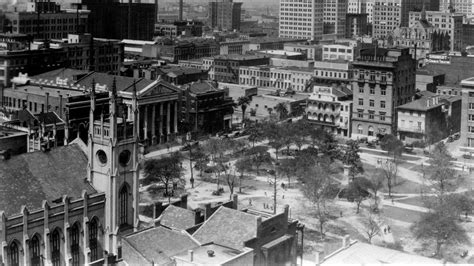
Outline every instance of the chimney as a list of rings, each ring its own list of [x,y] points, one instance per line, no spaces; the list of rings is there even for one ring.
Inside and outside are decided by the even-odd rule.
[[[181,207],[186,209],[187,208],[187,204],[188,194],[185,194],[181,196]]]
[[[204,217],[206,221],[211,215],[211,203],[207,203],[206,205],[205,203],[205,211],[204,216],[206,217]]]
[[[233,196],[232,208],[236,210],[238,209],[238,196],[239,195],[235,194]]]
[[[345,235],[342,240],[342,248],[348,248],[350,245],[350,235]]]
[[[62,108],[63,104],[63,97],[60,93],[59,98],[59,114],[58,114],[61,119],[62,117],[62,110],[63,106]]]
[[[189,257],[189,261],[192,262],[193,262],[193,250],[188,250]]]
[[[13,82],[12,85],[13,90],[16,90],[16,83]]]
[[[325,253],[323,247],[319,247],[316,251],[315,258],[315,262],[317,266],[321,265],[325,258]]]
[[[183,0],[179,0],[179,21],[182,21],[183,19]]]
[[[286,204],[284,206],[284,214],[287,220],[288,220],[289,216],[289,206],[290,205]]]

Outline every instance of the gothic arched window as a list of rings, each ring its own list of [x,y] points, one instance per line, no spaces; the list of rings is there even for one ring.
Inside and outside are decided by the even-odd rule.
[[[40,244],[40,240],[38,236],[36,235],[34,235],[30,243],[30,259],[31,265],[36,266],[40,266],[41,264],[41,257]]]
[[[97,219],[92,219],[92,220],[89,224],[89,239],[90,257],[90,261],[92,262],[98,260],[98,224]]]
[[[79,241],[80,243],[79,236],[79,227],[76,222],[70,230],[70,249],[72,257],[72,265],[80,266],[80,248]]]
[[[59,231],[60,230],[54,230],[51,237],[51,255],[52,265],[55,266],[60,266],[61,262],[61,252],[60,247],[61,249],[61,242],[60,244],[61,238]]]
[[[10,265],[15,266],[19,266],[19,249],[18,244],[14,241],[10,244],[9,251],[9,257]]]
[[[124,185],[120,191],[119,194],[120,209],[119,210],[119,217],[120,225],[123,225],[128,224],[128,190],[126,185]]]

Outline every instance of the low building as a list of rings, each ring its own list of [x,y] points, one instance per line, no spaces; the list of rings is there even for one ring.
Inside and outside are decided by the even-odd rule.
[[[342,61],[318,61],[314,62],[314,77],[318,82],[331,84],[334,83],[350,83],[349,79],[352,79],[352,64],[346,61]]]
[[[462,96],[461,119],[461,146],[460,150],[468,152],[472,154],[474,153],[474,78],[469,78],[461,81],[462,91]]]
[[[189,266],[212,265],[253,265],[255,255],[252,248],[244,248],[240,250],[216,244],[210,243],[195,248],[187,251],[183,251],[173,257],[177,266]]]
[[[201,80],[208,80],[208,71],[189,67],[181,67],[177,65],[165,65],[163,66],[151,66],[146,68],[140,67],[132,69],[134,73],[133,76],[135,78],[144,78],[152,80],[156,80],[160,77],[167,82],[171,83],[175,85],[182,85],[193,82]]]
[[[322,60],[326,61],[334,60],[349,61],[353,61],[359,54],[359,49],[357,49],[357,47],[349,45],[337,44],[331,44],[329,45],[323,45]]]
[[[422,97],[422,98],[397,107],[397,115],[398,119],[397,123],[398,133],[400,140],[410,143],[414,141],[421,141],[427,143],[435,143],[451,134],[458,132],[461,122],[460,118],[461,114],[461,97],[457,96],[448,97],[436,95],[431,97]]]
[[[203,81],[199,81],[188,84],[183,87],[182,106],[181,113],[182,119],[180,132],[184,133],[191,132],[198,135],[213,134],[231,129],[232,125],[232,118],[234,102],[231,98],[227,96],[225,90],[220,90],[215,82]]]
[[[306,103],[306,114],[309,121],[328,131],[343,137],[351,137],[351,121],[352,99],[352,91],[343,86],[339,85],[313,84],[312,87],[312,92]]]
[[[4,152],[8,152],[8,155],[14,155],[23,153],[27,153],[28,139],[28,133],[23,131],[17,130],[7,126],[0,125],[0,151]]]
[[[146,43],[143,48],[142,56],[148,58],[159,58],[167,60],[171,62],[177,62],[180,60],[185,60],[196,59],[205,57],[209,57],[219,55],[220,51],[218,42],[212,39],[194,38],[187,38],[183,40],[174,41],[168,40],[162,40],[155,44],[150,45]]]
[[[155,24],[154,31],[154,36],[158,36],[165,37],[175,38],[179,36],[192,37],[201,37],[203,32],[203,23],[199,21],[178,21],[170,22],[166,21],[162,21]]]
[[[303,114],[305,109],[306,101],[309,95],[305,94],[280,92],[278,91],[276,92],[268,90],[259,90],[259,94],[252,97],[252,100],[248,108],[248,111],[252,119],[257,120],[265,118],[273,114],[277,114],[276,107],[279,103],[283,103],[286,107],[289,114]]]
[[[315,60],[319,61],[322,60],[322,45],[317,44],[303,43],[285,43],[284,45],[284,49],[285,51],[298,52],[305,53],[307,57],[308,60]]]
[[[249,50],[249,43],[248,39],[228,39],[225,41],[223,41],[219,43],[220,49],[220,55],[241,55],[246,54]]]
[[[417,71],[416,76],[416,90],[419,91],[429,91],[435,93],[436,93],[437,87],[444,84],[445,82],[445,74],[436,73],[436,72],[425,69],[421,69]]]
[[[269,63],[269,56],[253,55],[228,55],[226,56],[216,56],[212,58],[204,58],[203,60],[205,69],[209,69],[209,79],[219,81],[217,82],[239,83],[239,71],[240,67],[245,66],[265,65]]]
[[[291,52],[284,50],[259,50],[261,51],[256,51],[253,53],[263,55],[273,58],[279,58],[291,60],[299,60],[306,61],[307,57],[306,54],[299,52]]]
[[[305,40],[299,39],[278,38],[266,37],[255,37],[257,38],[253,38],[249,39],[249,49],[250,51],[263,50],[280,50],[284,49],[284,45],[287,43],[299,43]]]
[[[450,86],[437,86],[436,90],[436,94],[439,95],[447,95],[462,96],[462,92],[463,88],[461,85],[454,85]]]

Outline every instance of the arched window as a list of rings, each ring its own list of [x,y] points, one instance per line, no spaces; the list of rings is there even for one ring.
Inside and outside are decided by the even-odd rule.
[[[60,266],[61,262],[61,242],[60,244],[61,239],[60,235],[59,230],[55,229],[57,230],[53,231],[51,238],[51,255],[52,265],[55,266]]]
[[[9,250],[9,264],[13,266],[19,266],[19,248],[17,243],[15,242],[17,241],[13,241],[10,245]]]
[[[126,185],[124,185],[120,191],[119,194],[120,209],[119,210],[120,225],[124,225],[128,224],[128,190]]]
[[[360,123],[357,127],[357,133],[359,134],[363,134],[363,128],[361,124]]]
[[[73,225],[73,226],[70,230],[69,234],[70,238],[70,250],[72,258],[72,265],[79,266],[80,264],[80,247],[79,242],[80,244],[79,233],[79,227],[77,223]]]
[[[371,126],[369,126],[368,129],[368,136],[374,136],[374,128]]]
[[[41,257],[40,244],[40,240],[38,236],[36,235],[34,235],[30,243],[30,259],[31,265],[36,266],[40,266],[41,264]]]
[[[91,262],[95,261],[99,259],[98,254],[98,223],[97,219],[92,219],[92,220],[89,224],[89,240],[90,256],[90,260]]]

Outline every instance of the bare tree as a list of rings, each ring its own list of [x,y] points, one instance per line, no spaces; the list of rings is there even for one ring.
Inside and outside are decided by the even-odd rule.
[[[234,189],[237,182],[238,178],[235,174],[235,167],[230,164],[232,163],[229,163],[227,167],[224,168],[224,173],[223,175],[225,179],[227,185],[229,189],[230,194],[230,198],[231,200],[234,193]]]
[[[369,189],[369,191],[373,193],[374,202],[374,206],[376,211],[378,210],[378,200],[379,198],[378,193],[384,186],[385,174],[383,170],[379,169],[378,169],[368,178],[371,184],[368,189]]]
[[[362,222],[364,226],[364,231],[367,237],[368,242],[371,243],[371,242],[373,238],[374,237],[380,234],[380,228],[374,216],[375,215],[369,214],[369,216],[365,218],[364,219]]]
[[[247,157],[242,157],[238,159],[235,163],[236,170],[240,173],[239,178],[239,193],[242,193],[242,182],[244,178],[244,175],[245,173],[250,171],[252,167],[252,162],[250,158],[246,156]]]
[[[382,164],[381,168],[383,172],[383,175],[387,182],[388,191],[389,193],[389,197],[393,196],[392,195],[392,190],[393,188],[396,184],[396,179],[398,171],[398,166],[395,160],[391,160],[387,159],[384,163],[383,161]]]

